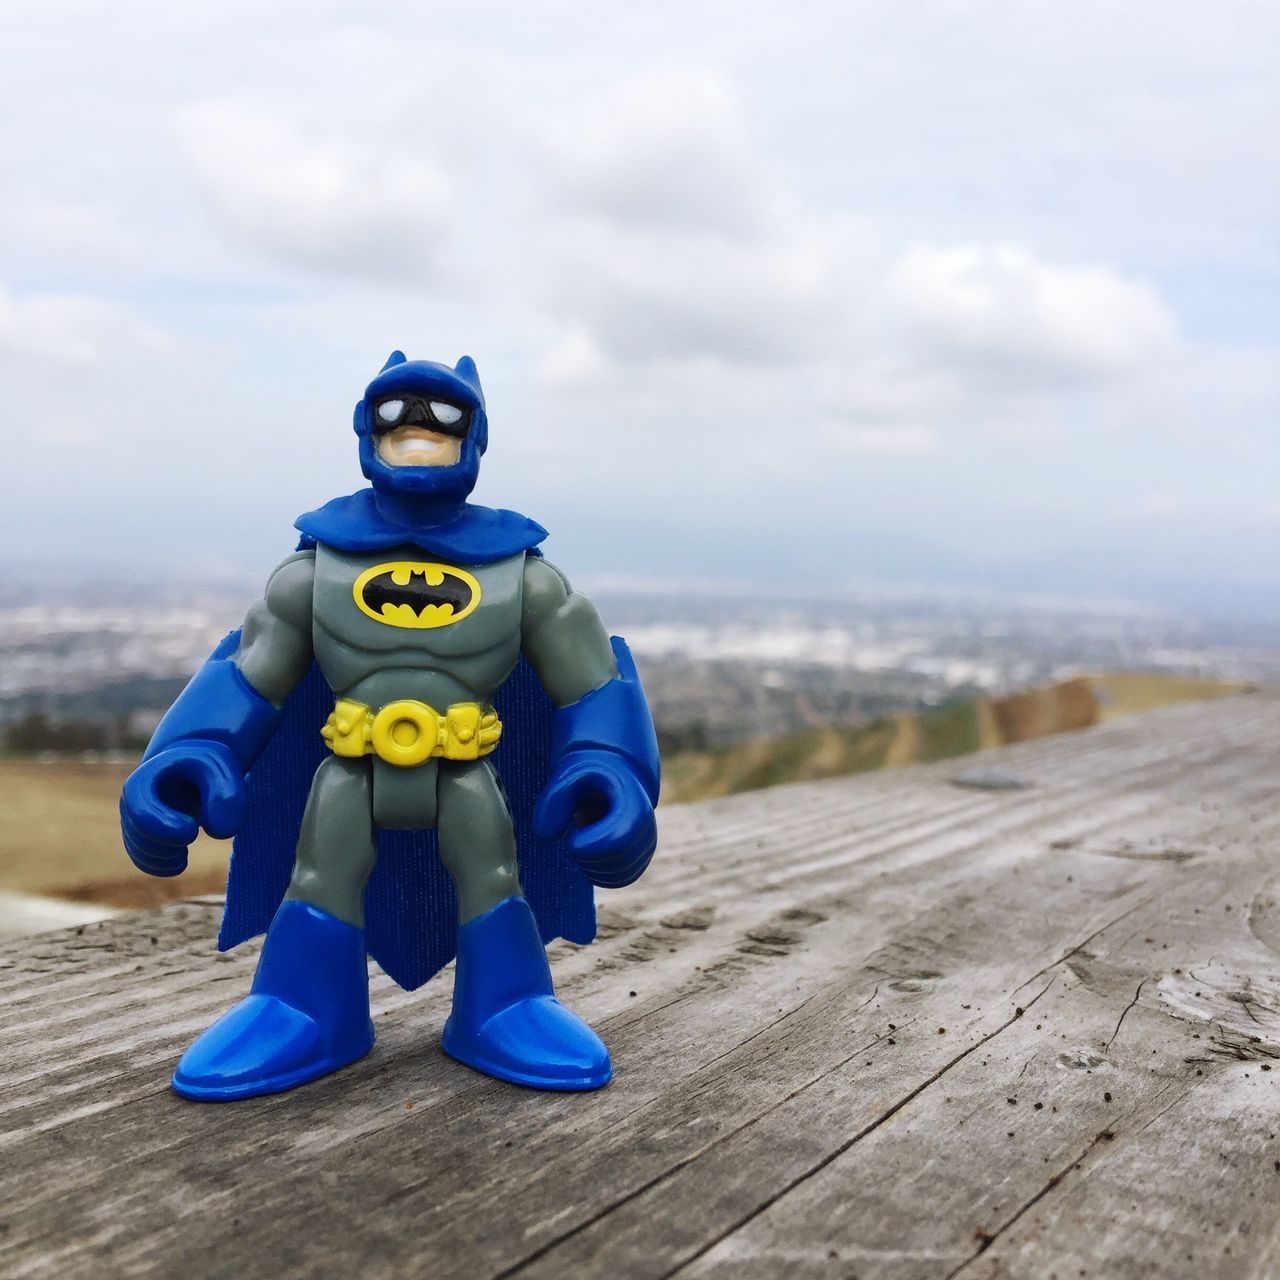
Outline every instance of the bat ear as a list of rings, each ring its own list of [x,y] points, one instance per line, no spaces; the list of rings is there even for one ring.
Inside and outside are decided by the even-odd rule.
[[[478,390],[480,386],[480,381],[476,364],[470,356],[461,356],[455,366],[454,371],[467,381],[473,384]]]
[[[380,372],[384,372],[393,367],[407,362],[403,352],[399,350],[393,350],[387,359]]]

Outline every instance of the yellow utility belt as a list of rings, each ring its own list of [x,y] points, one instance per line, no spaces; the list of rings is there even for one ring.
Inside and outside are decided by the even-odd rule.
[[[376,711],[361,702],[339,699],[320,733],[336,756],[357,757],[372,754],[393,765],[410,768],[434,757],[456,760],[474,760],[493,752],[501,736],[501,723],[495,711],[473,702],[452,704],[443,713],[417,700],[400,700],[388,704]]]

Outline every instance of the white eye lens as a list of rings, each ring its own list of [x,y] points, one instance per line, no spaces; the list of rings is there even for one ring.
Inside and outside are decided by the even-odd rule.
[[[457,423],[463,415],[463,410],[451,404],[432,401],[429,406],[438,423],[445,425]]]
[[[399,399],[383,401],[377,407],[377,415],[380,420],[386,422],[394,422],[400,418],[405,403]]]

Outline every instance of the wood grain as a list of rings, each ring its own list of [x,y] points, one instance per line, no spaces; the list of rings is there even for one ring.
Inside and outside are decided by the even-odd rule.
[[[991,753],[983,761],[1032,783],[1025,791],[981,792],[951,786],[955,766],[933,766],[755,793],[664,811],[659,859],[639,886],[603,897],[601,938],[591,948],[553,947],[559,993],[603,1031],[616,1061],[615,1083],[595,1096],[542,1095],[499,1085],[444,1058],[437,1044],[450,993],[447,975],[412,996],[373,976],[378,1048],[356,1067],[285,1096],[217,1107],[184,1103],[167,1090],[168,1071],[186,1043],[247,987],[256,949],[216,956],[217,902],[206,899],[0,947],[0,1274],[7,1276],[860,1277],[1274,1276],[1280,1253],[1280,697],[1260,694],[1189,706]]]

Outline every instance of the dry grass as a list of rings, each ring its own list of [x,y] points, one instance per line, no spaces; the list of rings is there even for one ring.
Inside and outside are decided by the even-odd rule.
[[[1073,678],[1051,685],[975,702],[953,703],[928,711],[848,727],[809,730],[772,740],[754,740],[701,752],[677,752],[664,760],[664,795],[668,801],[685,802],[778,784],[958,757],[985,748],[1086,728],[1097,722],[1177,703],[1248,691],[1249,685],[1149,674],[1108,674]]]
[[[1087,677],[1098,695],[1103,721],[1156,709],[1179,702],[1210,699],[1253,690],[1256,686],[1246,683],[1187,678],[1168,675],[1135,673],[1110,673]]]
[[[126,907],[150,906],[197,894],[222,891],[230,844],[201,837],[192,848],[188,871],[181,877],[162,880],[140,874],[132,867],[121,845],[117,806],[121,787],[130,766],[120,764],[0,760],[0,888]]]
[[[230,844],[201,837],[193,848],[188,872],[174,879],[154,879],[132,869],[120,842],[117,812],[119,790],[129,767],[121,764],[0,760],[0,888],[131,908],[154,906],[182,897],[222,892]],[[999,743],[1090,724],[1099,707],[1083,693],[1084,681],[1072,681],[1054,688],[1019,694],[988,704],[957,705],[910,719],[909,729],[899,720],[884,720],[860,727],[814,729],[770,742],[749,742],[715,752],[678,753],[664,761],[664,795],[668,802],[697,799],[802,779],[834,776],[918,760],[945,758]],[[1249,686],[1153,675],[1108,674],[1089,678],[1105,720],[1178,702],[1242,692]]]

